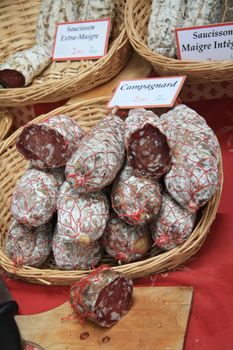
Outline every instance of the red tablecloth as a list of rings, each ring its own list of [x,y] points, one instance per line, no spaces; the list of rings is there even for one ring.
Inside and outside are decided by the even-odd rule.
[[[221,201],[217,215],[209,234],[202,248],[191,260],[187,262],[176,271],[141,279],[135,281],[135,285],[152,286],[164,286],[189,285],[194,287],[194,297],[185,343],[185,350],[233,350],[233,319],[232,315],[233,295],[233,265],[232,261],[233,241],[233,211],[232,207],[233,193],[232,189],[233,173],[233,98],[219,100],[203,101],[188,103],[189,106],[201,114],[215,131],[220,142],[223,156],[224,174],[224,186]],[[9,288],[19,305],[21,314],[30,314],[45,311],[59,305],[68,299],[69,287],[44,286],[28,284],[20,281],[7,279],[7,284]],[[45,113],[51,110],[53,106],[45,104],[36,106],[36,114]]]

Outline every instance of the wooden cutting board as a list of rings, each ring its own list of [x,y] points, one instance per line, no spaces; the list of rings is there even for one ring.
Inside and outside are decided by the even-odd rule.
[[[16,321],[19,327],[23,339],[32,341],[40,345],[46,350],[96,350],[100,349],[121,350],[181,350],[183,347],[184,338],[191,304],[193,291],[192,287],[138,287],[134,289],[134,302],[128,314],[114,326],[109,329],[104,329],[89,322],[81,324],[76,320],[60,320],[71,314],[72,310],[68,302],[50,311],[34,315],[26,316],[16,316]]]

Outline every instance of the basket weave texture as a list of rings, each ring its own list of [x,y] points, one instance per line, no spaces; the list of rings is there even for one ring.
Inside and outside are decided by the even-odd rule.
[[[41,284],[68,285],[77,280],[87,275],[91,270],[62,271],[57,269],[52,258],[45,263],[41,268],[37,268],[25,266],[17,267],[7,256],[4,251],[4,243],[6,238],[11,217],[10,209],[11,201],[11,196],[17,181],[23,174],[27,165],[27,161],[25,161],[16,149],[15,144],[16,139],[23,129],[20,128],[6,140],[2,142],[0,149],[0,166],[2,170],[0,176],[0,194],[1,198],[0,205],[0,218],[1,222],[0,243],[0,265],[7,271],[26,281]],[[189,238],[184,244],[169,251],[159,254],[157,249],[153,248],[143,260],[126,264],[119,266],[111,257],[105,256],[100,262],[110,264],[114,270],[122,272],[133,278],[141,277],[153,273],[163,272],[169,270],[174,269],[195,254],[200,248],[204,242],[217,211],[221,195],[222,188],[220,188],[208,203],[202,210],[201,217],[197,225]],[[59,108],[47,114],[34,119],[33,122],[38,122],[48,117],[60,114],[64,114],[74,119],[85,130],[89,129],[104,116],[109,112],[106,108],[107,98],[99,98]],[[223,182],[222,165],[220,162],[220,171]]]
[[[124,10],[126,0],[114,0],[116,7],[116,16],[110,40],[107,54],[98,60],[91,60],[81,61],[81,66],[79,61],[55,61],[48,67],[37,77],[35,77],[31,85],[22,88],[6,89],[0,89],[0,106],[15,106],[45,102],[53,102],[65,99],[91,89],[109,80],[118,74],[125,65],[130,57],[132,49],[129,43],[124,25]],[[0,30],[1,34],[0,51],[0,64],[10,55],[15,52],[31,47],[35,42],[34,38],[37,20],[40,8],[41,0],[20,1],[10,0],[0,0]]]
[[[8,134],[12,126],[13,122],[13,116],[6,110],[0,110],[0,141],[2,141]]]
[[[145,59],[151,63],[155,72],[162,76],[182,75],[186,75],[189,82],[200,83],[222,81],[233,80],[233,61],[215,61],[210,62],[204,61],[193,61],[173,59],[153,52],[147,45],[147,38],[148,26],[152,0],[127,0],[125,11],[125,25],[129,39],[134,49]],[[227,1],[225,1],[225,6],[227,6]]]

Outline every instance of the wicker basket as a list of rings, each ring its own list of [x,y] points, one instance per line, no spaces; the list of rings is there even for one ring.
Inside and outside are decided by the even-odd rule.
[[[199,83],[233,80],[233,61],[215,61],[217,62],[193,61],[181,60],[169,58],[154,52],[147,46],[147,30],[151,7],[152,0],[127,0],[125,11],[125,24],[129,39],[134,49],[144,58],[151,63],[156,73],[157,73],[161,76],[186,75],[188,82]]]
[[[132,50],[127,37],[124,25],[124,9],[126,0],[114,0],[116,4],[117,15],[115,19],[114,26],[110,41],[108,53],[100,59],[93,61],[89,60],[83,61],[81,68],[79,61],[66,61],[54,62],[40,75],[33,80],[32,84],[27,87],[10,89],[0,89],[0,106],[15,106],[45,102],[52,102],[62,100],[93,88],[109,80],[120,72],[127,62],[130,56]],[[34,44],[35,29],[40,6],[41,0],[20,1],[10,0],[0,0],[0,30],[1,34],[0,51],[0,64],[9,55],[16,51],[28,48]]]
[[[2,141],[8,134],[12,126],[13,122],[13,116],[6,110],[0,110],[0,141]]]
[[[23,128],[20,128],[6,140],[2,144],[0,151],[0,166],[2,170],[0,176],[0,193],[1,197],[0,208],[1,229],[0,238],[0,265],[7,271],[23,279],[34,283],[63,285],[70,284],[91,272],[79,270],[73,271],[62,271],[56,269],[52,258],[41,268],[35,268],[26,266],[18,267],[7,257],[4,251],[4,244],[11,216],[10,210],[11,196],[17,180],[24,172],[27,163],[17,151],[15,147],[15,140]],[[158,250],[152,250],[144,260],[138,261],[118,266],[111,257],[104,257],[103,262],[112,265],[115,270],[120,271],[133,278],[140,277],[153,273],[156,273],[173,269],[188,259],[198,251],[202,245],[205,239],[216,214],[221,194],[221,188],[204,208],[199,222],[188,240],[182,245],[172,250],[158,255]],[[87,130],[108,113],[105,106],[107,102],[107,98],[99,98],[83,103],[79,103],[59,108],[47,114],[36,118],[33,122],[42,120],[47,117],[61,113],[74,118],[78,122],[80,126]],[[222,175],[222,164],[220,164],[220,171]]]

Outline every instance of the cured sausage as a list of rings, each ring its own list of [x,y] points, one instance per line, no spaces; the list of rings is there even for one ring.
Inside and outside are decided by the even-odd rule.
[[[55,116],[49,118],[43,122],[38,124],[30,124],[24,127],[23,130],[16,141],[16,145],[17,149],[26,159],[30,160],[33,166],[40,169],[49,168],[55,168],[64,166],[73,153],[78,147],[81,140],[84,136],[84,131],[70,118],[63,115]]]
[[[36,33],[36,42],[42,45],[46,45],[52,55],[52,50],[54,42],[57,23],[72,22],[77,21],[78,17],[78,0],[42,0],[41,5],[40,11],[37,24]]]
[[[71,305],[79,318],[82,320],[88,319],[103,327],[110,327],[117,323],[129,310],[132,303],[133,281],[122,274],[113,270],[106,266],[101,266],[72,286],[70,292],[70,299]]]
[[[186,8],[185,11],[183,27],[188,27],[199,26],[217,23],[220,23],[222,18],[222,0],[187,0]]]
[[[39,16],[36,31],[36,44],[28,49],[16,52],[9,57],[0,67],[0,84],[6,88],[18,88],[27,86],[32,82],[33,78],[40,74],[51,62],[53,44],[55,36],[56,26],[58,22],[71,22],[77,20],[77,10],[78,8],[76,0],[43,0],[42,2]]]
[[[48,223],[33,229],[26,226],[22,225],[13,218],[7,237],[5,247],[6,253],[11,260],[17,265],[21,266],[24,265],[38,267],[42,265],[46,260],[50,254],[53,231],[53,226],[51,222]]]
[[[180,105],[160,117],[173,154],[172,162],[173,164],[171,169],[165,176],[165,185],[167,190],[174,199],[182,206],[195,213],[199,208],[207,203],[220,186],[220,178],[218,169],[218,165],[220,156],[220,147],[217,139],[214,133],[203,118],[190,108],[184,105]]]
[[[80,192],[92,192],[101,190],[112,182],[122,166],[125,158],[124,137],[124,122],[118,116],[112,115],[104,118],[93,127],[89,133],[84,136],[77,150],[68,161],[66,167],[66,178],[69,183]]]
[[[176,57],[177,50],[176,45],[175,28],[199,26],[222,22],[223,2],[224,1],[214,0],[152,0],[151,13],[149,19],[147,41],[148,47],[153,51],[159,54],[172,58]]]
[[[36,44],[30,48],[25,50],[16,52],[11,55],[4,63],[0,65],[0,84],[5,88],[18,88],[29,85],[32,81],[34,77],[40,74],[50,63],[51,54],[50,53],[46,46]]]
[[[170,250],[183,243],[186,241],[192,232],[195,223],[196,215],[191,213],[186,209],[181,207],[169,194],[163,192],[163,199],[161,209],[156,219],[150,223],[150,227],[153,241],[159,247],[166,250]]]
[[[127,164],[123,169],[114,183],[111,196],[112,207],[122,220],[126,221],[129,225],[141,225],[146,223],[152,220],[156,215],[160,209],[161,203],[162,198],[160,192],[160,186],[156,179],[152,178],[143,178],[143,177],[134,175],[133,169]]]
[[[103,254],[103,247],[100,241],[97,240],[89,244],[84,244],[76,243],[69,241],[62,235],[56,232],[54,236],[52,245],[55,262],[58,267],[65,270],[74,270],[78,269],[85,270],[90,269],[97,265],[101,259]]]
[[[159,119],[152,111],[147,111],[144,109],[137,109],[133,110],[130,110],[129,115],[125,121],[125,142],[128,162],[133,168],[136,175],[145,176],[152,176],[157,178],[160,177],[170,169],[171,165],[171,156],[170,149]]]
[[[148,226],[135,226],[129,225],[125,222],[116,216],[112,216],[108,222],[105,230],[103,235],[101,239],[108,254],[116,259],[120,263],[122,262],[127,263],[131,261],[136,261],[143,257],[147,252],[151,246],[151,240],[149,228]]]
[[[89,244],[102,236],[109,216],[109,205],[106,197],[103,193],[99,192],[83,194],[77,193],[77,191],[70,186],[66,181],[62,186],[57,200],[58,218],[58,226],[57,224],[58,233],[64,237],[67,241],[79,243]]]
[[[78,0],[78,20],[82,21],[89,20],[94,20],[110,18],[111,20],[111,28],[113,23],[115,15],[115,5],[114,1],[110,0]]]
[[[233,0],[227,0],[229,1],[225,1],[225,3],[223,7],[223,15],[222,22],[232,22],[233,20]]]
[[[29,168],[25,173],[18,181],[12,195],[11,212],[15,219],[21,223],[29,227],[38,227],[48,222],[56,211],[56,203],[59,190],[59,182],[53,174],[48,172],[43,171],[32,168]]]
[[[186,0],[153,0],[151,7],[151,13],[149,19],[147,40],[148,46],[151,50],[165,56],[170,57],[174,57],[176,52],[176,47],[175,28],[179,28],[183,26],[183,15],[185,10],[185,6]]]

